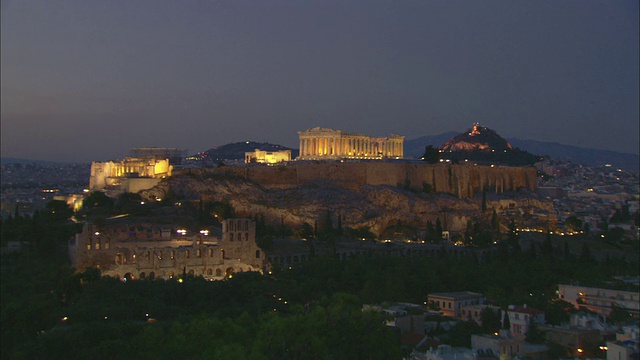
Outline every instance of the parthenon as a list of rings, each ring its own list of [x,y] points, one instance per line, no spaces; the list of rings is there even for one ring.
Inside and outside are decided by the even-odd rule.
[[[403,157],[403,150],[404,136],[393,134],[388,137],[372,137],[365,135],[346,132],[327,128],[316,127],[308,130],[298,132],[300,141],[300,154],[297,160],[350,159],[374,159],[393,158],[398,159]]]

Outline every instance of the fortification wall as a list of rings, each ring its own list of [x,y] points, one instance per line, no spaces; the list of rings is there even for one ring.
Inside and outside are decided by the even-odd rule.
[[[532,167],[495,167],[460,164],[427,164],[383,162],[361,162],[347,163],[331,162],[333,163],[303,164],[289,164],[285,166],[225,167],[209,170],[201,170],[196,172],[213,172],[245,178],[267,188],[287,189],[310,184],[331,184],[353,189],[358,189],[365,185],[379,185],[402,186],[421,192],[427,183],[434,192],[450,193],[461,198],[471,197],[484,188],[491,192],[501,193],[507,191],[512,191],[522,188],[534,191],[537,187],[536,169]]]

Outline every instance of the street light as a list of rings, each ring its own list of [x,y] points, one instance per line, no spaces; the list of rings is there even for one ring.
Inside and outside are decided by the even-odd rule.
[[[608,349],[608,347],[606,346],[599,346],[599,349],[603,351],[603,356],[605,360],[607,358],[606,353]]]

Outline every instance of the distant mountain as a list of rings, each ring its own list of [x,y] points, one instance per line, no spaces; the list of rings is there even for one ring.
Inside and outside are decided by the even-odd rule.
[[[76,164],[80,163],[60,162],[47,161],[39,160],[27,159],[7,157],[2,157],[0,160],[0,164],[4,165],[11,164],[24,164],[47,165],[61,165]]]
[[[638,172],[640,165],[640,157],[634,154],[578,147],[551,142],[546,142],[534,140],[526,140],[515,138],[508,138],[507,141],[513,146],[529,152],[543,156],[548,156],[554,159],[582,164],[589,166],[600,166],[605,164],[609,164],[633,172]],[[424,153],[425,147],[429,145],[440,148],[449,139],[459,133],[454,132],[449,132],[438,135],[430,136],[425,136],[405,141],[405,157],[420,158]]]
[[[404,153],[406,157],[419,158],[423,155],[425,151],[425,147],[430,145],[438,148],[444,143],[451,138],[459,134],[458,132],[447,132],[439,135],[427,136],[423,136],[415,139],[409,140],[404,141]]]
[[[243,142],[239,142],[226,144],[218,147],[212,148],[196,155],[193,156],[215,161],[232,160],[244,160],[246,152],[251,152],[257,149],[265,151],[273,151],[292,150],[292,159],[298,156],[298,150],[289,148],[281,145],[276,144],[248,141]]]
[[[636,154],[625,153],[613,151],[585,148],[550,142],[545,142],[533,140],[514,139],[509,140],[513,145],[541,155],[549,156],[554,159],[573,162],[589,166],[600,166],[607,164],[629,171],[638,172],[640,165],[640,157]]]

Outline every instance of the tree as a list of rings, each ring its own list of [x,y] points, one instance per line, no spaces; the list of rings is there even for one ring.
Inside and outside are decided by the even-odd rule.
[[[336,232],[338,235],[342,235],[343,233],[343,227],[341,214],[339,214],[338,217],[338,221],[337,225]]]
[[[440,158],[440,154],[439,150],[432,145],[428,145],[427,147],[426,145],[425,151],[421,159],[426,162],[430,164],[435,164],[439,162]]]
[[[482,213],[485,213],[487,209],[487,204],[486,191],[486,187],[483,187],[482,192],[482,202],[481,207]]]
[[[508,313],[507,311],[503,311],[503,318],[502,325],[502,329],[506,330],[510,330],[511,326],[509,318]]]
[[[65,201],[53,200],[46,204],[45,208],[50,217],[55,220],[66,220],[70,218],[73,214],[73,210],[67,205]]]
[[[114,201],[103,192],[97,191],[91,193],[88,197],[84,199],[83,204],[83,209],[91,210],[94,209],[98,209],[104,212],[111,212],[114,206]]]
[[[571,252],[568,243],[568,242],[565,238],[563,249],[563,257],[565,261],[567,261],[571,259]]]
[[[499,312],[497,313],[489,307],[485,307],[481,312],[480,317],[482,324],[482,332],[488,334],[492,334],[496,332],[500,329],[501,325],[500,317]]]
[[[313,229],[311,225],[305,222],[301,227],[301,228],[299,232],[299,236],[302,238],[309,238],[313,237]]]
[[[533,344],[541,344],[545,342],[545,337],[543,333],[538,329],[536,323],[531,319],[529,322],[529,327],[527,332],[525,335],[525,341],[526,341]]]
[[[583,262],[590,262],[593,260],[591,256],[591,252],[587,242],[584,242],[583,244],[579,258],[580,261]]]
[[[622,239],[625,233],[623,229],[619,227],[615,226],[610,228],[607,233],[607,238],[612,241],[618,241]]]
[[[583,226],[582,221],[575,216],[576,215],[570,215],[565,221],[565,225],[566,225],[568,229],[575,230],[573,231],[581,230]]]
[[[491,225],[492,229],[495,233],[499,233],[500,229],[500,225],[498,216],[496,211],[495,208],[493,208],[491,221]]]
[[[439,216],[436,220],[435,230],[435,234],[438,238],[442,238],[443,234],[443,229],[440,220]]]

